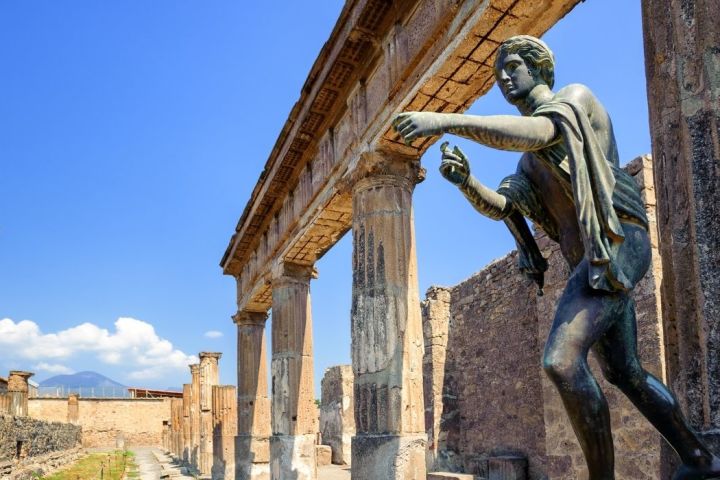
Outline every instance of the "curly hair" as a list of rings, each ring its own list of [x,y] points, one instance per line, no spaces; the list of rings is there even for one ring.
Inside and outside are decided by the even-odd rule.
[[[497,62],[504,55],[516,53],[534,69],[538,72],[540,76],[551,89],[554,84],[554,57],[552,52],[545,42],[535,37],[527,35],[517,35],[507,39],[500,45],[496,59],[496,69],[497,67]]]

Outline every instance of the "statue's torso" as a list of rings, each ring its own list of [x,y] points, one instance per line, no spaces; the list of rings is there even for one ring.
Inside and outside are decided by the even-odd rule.
[[[571,267],[576,266],[584,256],[584,248],[573,197],[571,182],[567,170],[567,156],[562,138],[558,142],[537,152],[533,152],[523,155],[520,164],[520,169],[534,185],[542,200],[543,206],[550,220],[555,224],[560,248],[564,257]],[[586,87],[578,85],[571,85],[558,92],[554,98],[569,98],[575,103],[581,105],[586,112],[600,148],[602,149],[609,161],[617,163],[617,150],[609,116],[604,108]]]

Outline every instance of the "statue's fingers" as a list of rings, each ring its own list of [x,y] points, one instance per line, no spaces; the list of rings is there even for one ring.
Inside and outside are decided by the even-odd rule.
[[[443,161],[440,166],[440,170],[444,172],[445,171],[456,169],[462,166],[459,162],[451,160],[443,160]]]
[[[403,112],[396,115],[392,123],[395,126],[405,120],[415,112]]]
[[[402,130],[407,127],[413,125],[413,119],[411,118],[407,118],[401,122],[395,127],[398,131]]]
[[[458,162],[458,164],[461,160],[461,158],[456,155],[452,152],[448,151],[444,151],[446,152],[443,152],[442,157],[441,156],[442,161],[451,161]]]

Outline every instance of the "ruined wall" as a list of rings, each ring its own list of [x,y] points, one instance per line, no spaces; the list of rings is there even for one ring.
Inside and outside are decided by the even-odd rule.
[[[138,445],[161,446],[162,440],[163,421],[170,421],[170,399],[86,399],[80,398],[78,404],[78,424],[82,427],[83,447],[114,447],[117,438],[121,435],[127,445]],[[48,421],[63,422],[67,421],[68,399],[55,399],[37,398],[29,400],[29,417]]]
[[[351,439],[355,432],[355,427],[353,393],[353,371],[350,365],[328,367],[321,382],[320,431],[323,445],[329,445],[332,450],[332,463],[349,465],[351,461]]]
[[[81,438],[80,427],[64,423],[49,422],[25,417],[18,417],[7,415],[0,415],[0,477],[23,478],[29,478],[32,472],[44,473],[74,460],[77,456]]]
[[[445,441],[439,445],[438,464],[442,470],[458,470],[487,476],[487,456],[518,453],[528,456],[531,479],[541,478],[545,469],[545,428],[542,412],[542,386],[539,375],[539,362],[542,346],[537,337],[536,290],[517,270],[515,253],[493,263],[482,271],[451,290],[450,320],[445,371],[441,427]]]
[[[434,469],[486,474],[486,456],[507,453],[522,453],[528,457],[530,479],[541,479],[546,475],[555,480],[585,478],[586,470],[580,449],[556,391],[540,368],[544,343],[554,316],[555,308],[566,282],[569,271],[555,244],[541,234],[537,240],[549,262],[544,296],[536,297],[536,288],[519,274],[514,252],[490,265],[477,274],[449,290],[450,308],[437,306],[438,293],[430,290],[426,304],[436,307],[423,309],[426,349],[425,360],[425,399],[430,440],[438,439]],[[661,479],[660,462],[662,439],[621,393],[604,381],[596,363],[592,357],[590,363],[610,403],[616,452],[617,479],[640,480]],[[651,159],[642,156],[624,167],[639,183],[650,219],[653,262],[650,271],[634,290],[634,298],[637,305],[638,349],[645,368],[663,380],[663,340],[660,316],[659,287],[662,275],[657,249]],[[439,361],[444,353],[445,359],[441,403],[437,399]],[[443,325],[447,325],[447,348],[443,351],[443,342],[431,336],[442,337]],[[432,424],[439,425],[440,432],[431,431]]]

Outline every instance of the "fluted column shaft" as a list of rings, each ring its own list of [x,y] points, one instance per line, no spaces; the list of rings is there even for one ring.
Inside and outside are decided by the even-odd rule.
[[[211,471],[213,460],[213,426],[212,403],[212,387],[219,384],[219,379],[218,362],[221,356],[220,352],[200,352],[200,425],[199,468],[200,475],[207,477],[211,475]]]
[[[353,189],[353,291],[351,315],[353,369],[355,376],[355,416],[357,433],[352,442],[352,479],[384,478],[390,480],[424,480],[426,476],[425,463],[426,438],[424,420],[422,369],[423,343],[412,205],[412,194],[415,184],[421,180],[423,172],[417,160],[384,152],[371,152],[364,154],[357,169]]]
[[[237,392],[235,386],[217,385],[212,387],[213,447],[212,478],[215,480],[235,480],[235,441],[237,433]]]
[[[238,379],[237,402],[237,435],[235,449],[236,459],[235,463],[237,480],[268,480],[270,473],[269,467],[270,455],[269,439],[271,434],[270,421],[270,398],[268,393],[267,362],[265,327],[268,316],[266,312],[240,311],[232,318],[237,326],[237,375]]]
[[[24,371],[10,371],[8,379],[8,394],[10,398],[10,414],[15,416],[22,417],[28,416],[29,378],[34,375],[33,373]]]
[[[312,327],[310,293],[310,281],[314,274],[313,267],[284,263],[273,271],[272,292],[272,431],[270,446],[271,479],[276,480],[291,478],[298,480],[315,480],[317,476],[315,453],[315,442],[317,429],[317,410],[314,403],[313,384]]]
[[[191,417],[192,395],[192,384],[183,384],[183,392],[182,405],[183,409],[182,428],[182,450],[180,456],[180,460],[184,463],[189,464],[191,459],[192,443],[192,422]]]
[[[200,428],[200,364],[193,364],[189,366],[191,371],[190,420],[191,438],[188,465],[197,472],[199,472]]]

